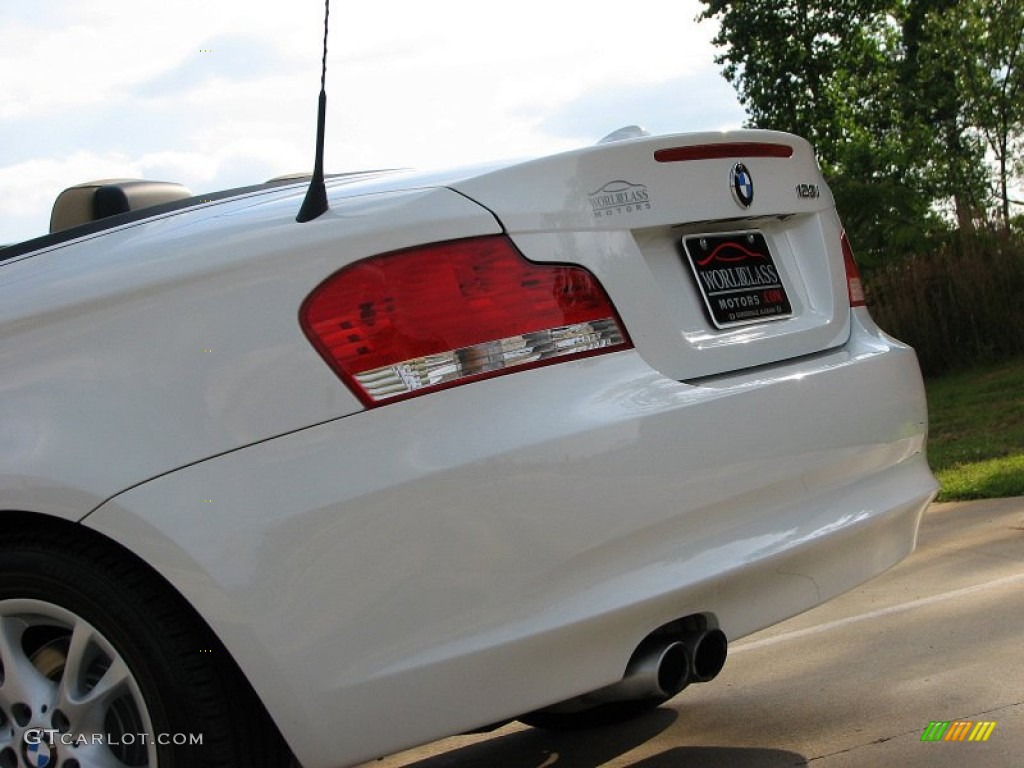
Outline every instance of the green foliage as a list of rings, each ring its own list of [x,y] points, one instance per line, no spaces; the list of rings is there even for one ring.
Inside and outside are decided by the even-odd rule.
[[[930,379],[927,384],[930,417],[929,460],[942,486],[941,500],[999,497],[1024,494],[1024,357],[1005,363]]]
[[[721,27],[715,42],[724,49],[718,60],[727,79],[733,83],[754,127],[769,127],[801,134],[815,145],[828,165],[836,167],[846,143],[860,143],[875,128],[862,118],[867,114],[886,123],[888,107],[876,97],[890,88],[892,73],[885,66],[880,41],[890,37],[878,12],[880,3],[862,0],[842,0],[826,3],[803,0],[762,0],[754,2],[728,2],[724,0],[702,0],[706,8],[701,18],[719,17]]]
[[[917,350],[922,369],[932,375],[1024,355],[1024,304],[1018,298],[1024,294],[1024,239],[1002,230],[954,239],[929,254],[891,260],[885,267],[864,273],[865,287],[871,313],[882,328],[910,344]]]
[[[937,501],[970,500],[1007,497],[1024,495],[1024,453],[1008,457],[961,464],[935,471],[941,487]]]
[[[967,135],[984,144],[994,158],[993,194],[999,204],[999,215],[1005,227],[1010,219],[1009,183],[1021,156],[1020,136],[1024,130],[1024,0],[972,0],[952,4],[943,13],[930,15],[922,26],[933,41],[932,68],[948,73],[950,89],[961,98],[961,121]]]
[[[868,266],[890,259],[895,254],[925,253],[948,235],[951,221],[939,212],[951,212],[962,232],[985,226],[993,195],[1001,201],[1004,227],[1010,218],[1006,181],[1022,158],[1018,140],[1023,130],[1024,88],[1021,83],[1024,54],[1024,0],[744,0],[703,0],[702,18],[719,20],[719,62],[748,112],[750,126],[790,131],[807,137],[814,145],[858,254]],[[993,183],[985,152],[994,155],[998,183]]]
[[[926,253],[946,240],[947,226],[933,208],[931,196],[920,189],[900,182],[897,178],[882,173],[877,169],[874,155],[865,147],[849,153],[846,173],[825,173],[851,243],[855,243],[857,260],[866,274],[898,257]]]

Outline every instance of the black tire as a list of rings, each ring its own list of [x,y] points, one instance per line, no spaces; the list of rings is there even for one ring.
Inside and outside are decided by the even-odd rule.
[[[561,712],[546,710],[539,710],[518,718],[522,723],[538,728],[557,731],[569,731],[610,726],[633,719],[653,710],[672,697],[651,698],[611,702],[574,712]]]
[[[285,743],[232,660],[211,632],[164,582],[129,555],[80,531],[43,529],[0,537],[0,768],[46,765],[39,753],[50,751],[48,764],[85,768],[93,764],[144,768],[284,768],[294,764]]]

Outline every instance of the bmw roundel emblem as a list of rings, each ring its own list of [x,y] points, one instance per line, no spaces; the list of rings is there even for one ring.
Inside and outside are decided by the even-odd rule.
[[[50,765],[52,756],[50,747],[42,740],[37,742],[32,742],[26,745],[24,754],[27,764],[33,768],[46,768]]]
[[[734,196],[739,204],[745,208],[750,206],[753,202],[754,192],[752,177],[746,166],[742,163],[736,163],[733,167],[730,174],[730,185]]]

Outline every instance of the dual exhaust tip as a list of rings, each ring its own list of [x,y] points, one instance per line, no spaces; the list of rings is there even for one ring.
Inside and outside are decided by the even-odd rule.
[[[675,696],[690,684],[710,681],[722,670],[727,656],[727,638],[720,629],[714,628],[682,634],[656,634],[645,639],[632,654],[622,679],[608,686],[546,708],[538,713],[561,715],[579,712],[615,702],[664,701]]]
[[[622,681],[606,688],[601,692],[614,697],[607,700],[673,697],[690,684],[708,682],[718,675],[724,666],[727,656],[727,639],[723,632],[717,628],[702,631],[676,639],[652,637],[642,642],[631,658]]]

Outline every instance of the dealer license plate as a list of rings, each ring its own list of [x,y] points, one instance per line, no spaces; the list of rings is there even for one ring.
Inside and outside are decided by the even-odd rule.
[[[683,239],[684,250],[711,319],[718,329],[784,318],[792,315],[792,308],[780,275],[763,234],[757,231],[724,234],[720,233],[690,236]]]

